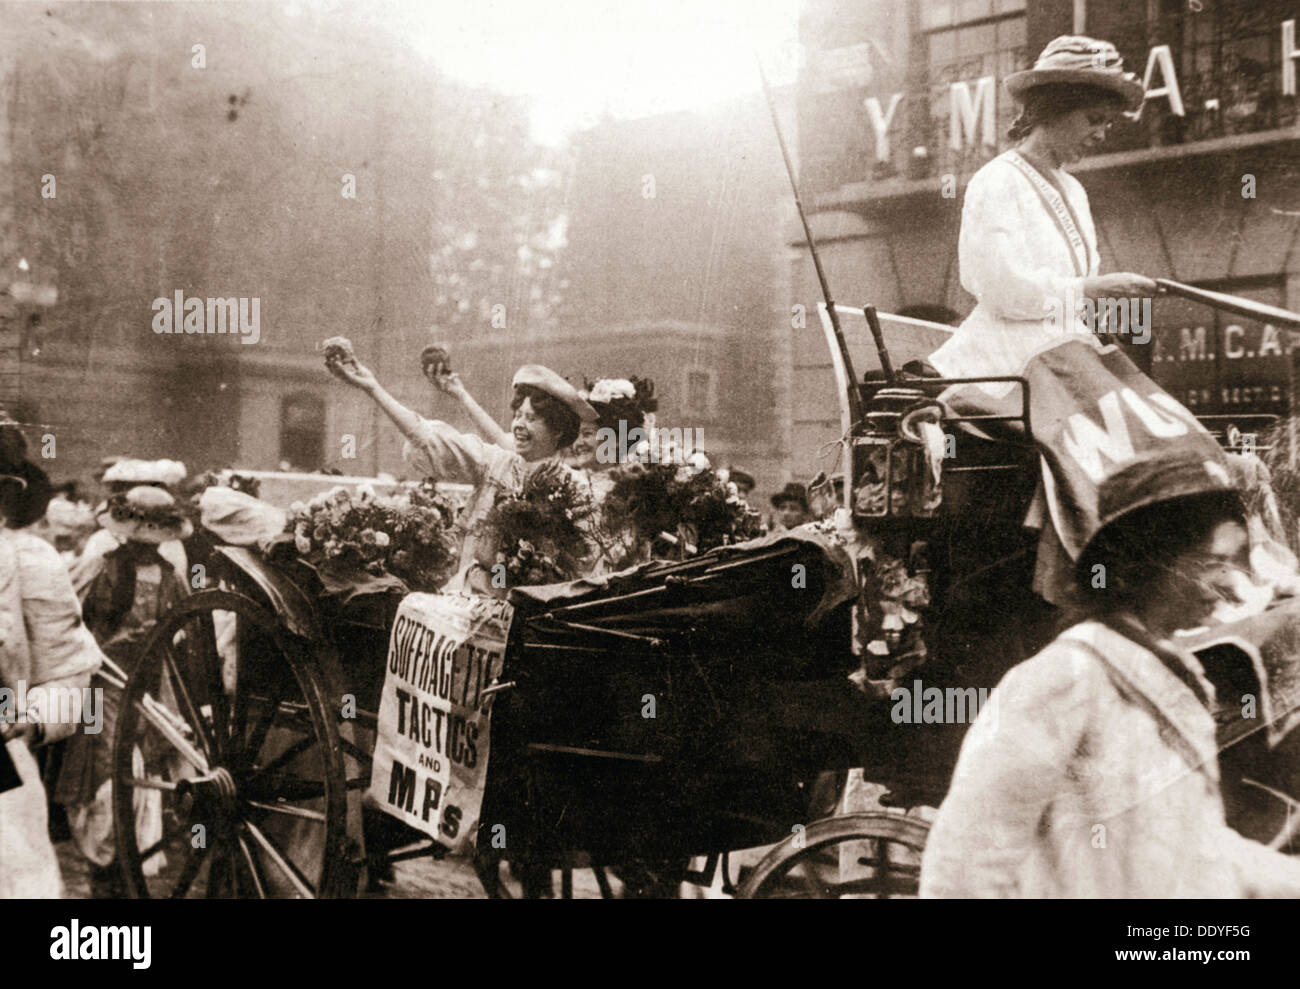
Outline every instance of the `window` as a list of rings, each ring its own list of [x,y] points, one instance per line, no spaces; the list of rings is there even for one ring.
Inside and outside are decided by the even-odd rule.
[[[966,8],[967,12],[983,11],[977,18],[963,17],[959,22],[948,19],[938,20],[930,13],[931,23],[926,32],[927,54],[930,84],[945,89],[954,81],[973,81],[985,75],[993,75],[999,80],[1011,73],[1027,66],[1026,29],[1023,2],[1017,5],[1009,0],[1002,0],[1001,8],[994,14],[988,12],[1000,6],[993,0],[982,3],[936,4],[932,6]]]
[[[1001,81],[1011,73],[1027,67],[1031,60],[1027,49],[1025,6],[1024,0],[924,0],[921,7],[921,25],[923,30],[933,133],[928,141],[920,141],[944,157],[939,170],[967,170],[965,166],[978,167],[979,161],[966,161],[964,156],[979,149],[986,156],[995,150],[982,145],[968,148],[952,161],[950,151],[939,151],[948,143],[952,83],[965,82],[973,91],[977,80],[990,75],[996,81],[991,95],[996,105],[996,139],[1000,142],[1014,117],[1015,107],[1001,89]]]
[[[280,461],[287,462],[294,468],[310,471],[322,469],[324,463],[325,406],[323,400],[311,393],[295,393],[284,398],[281,403],[280,432]]]

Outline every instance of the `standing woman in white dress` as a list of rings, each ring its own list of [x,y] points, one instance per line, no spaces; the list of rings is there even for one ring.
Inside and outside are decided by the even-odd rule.
[[[61,894],[60,872],[48,831],[46,795],[32,750],[73,734],[79,721],[62,719],[66,713],[81,718],[80,704],[66,708],[55,700],[65,694],[79,699],[104,658],[85,624],[65,566],[53,546],[23,528],[42,517],[51,492],[43,471],[26,460],[26,444],[20,432],[8,425],[0,427],[0,688],[5,689],[6,704],[0,707],[7,719],[0,724],[0,743],[21,784],[0,791],[0,898],[58,898]],[[15,709],[25,696],[26,709]]]

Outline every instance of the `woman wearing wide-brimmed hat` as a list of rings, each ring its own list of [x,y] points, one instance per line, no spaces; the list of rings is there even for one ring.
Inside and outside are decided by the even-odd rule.
[[[188,594],[186,555],[181,542],[194,532],[170,489],[185,478],[185,465],[171,460],[151,461],[121,458],[104,473],[103,482],[111,494],[95,511],[101,529],[92,536],[73,571],[73,582],[81,599],[85,623],[106,656],[129,674],[133,671],[141,642],[162,616]],[[54,800],[65,807],[73,841],[91,866],[91,892],[99,897],[120,895],[112,811],[112,740],[120,709],[121,691],[106,680],[92,685],[102,691],[103,730],[97,735],[79,735],[67,742],[54,791]],[[153,834],[161,825],[160,802],[144,791],[133,796],[141,835]]]
[[[971,178],[964,198],[959,245],[960,281],[978,303],[948,342],[930,356],[930,364],[947,377],[1020,376],[1030,384],[1023,392],[1010,382],[952,386],[941,398],[953,409],[967,415],[1020,416],[1023,399],[1031,416],[1034,439],[1042,456],[1042,479],[1025,523],[1040,530],[1033,590],[1053,604],[1068,604],[1073,592],[1070,567],[1097,524],[1097,485],[1128,461],[1175,447],[1229,467],[1225,455],[1190,411],[1135,366],[1110,332],[1099,336],[1098,300],[1114,304],[1124,312],[1123,327],[1149,309],[1158,284],[1144,275],[1128,272],[1101,275],[1097,236],[1087,194],[1065,167],[1099,148],[1119,114],[1140,107],[1145,90],[1108,41],[1067,35],[1050,41],[1032,68],[1008,76],[1004,83],[1021,107],[1009,136],[1018,144],[990,161]],[[1000,427],[971,427],[991,433]]]
[[[1086,190],[1064,167],[1099,149],[1120,113],[1136,109],[1144,98],[1142,82],[1123,69],[1120,57],[1110,42],[1068,35],[1049,42],[1033,68],[1007,76],[1004,85],[1022,108],[1008,135],[1017,145],[990,161],[971,178],[964,199],[959,247],[960,283],[978,300],[976,308],[929,361],[947,377],[1016,374],[1035,349],[1060,340],[1061,324],[1045,320],[1055,307],[1086,298],[1149,298],[1156,294],[1157,284],[1146,276],[1128,272],[1100,275],[1096,232]]]
[[[1224,709],[1242,710],[1239,696],[1219,697],[1196,656],[1180,646],[1176,633],[1205,623],[1249,568],[1245,508],[1218,462],[1177,456],[1135,461],[1101,485],[1101,526],[1080,555],[1074,574],[1085,611],[1080,620],[1036,656],[1012,669],[1000,682],[964,740],[952,783],[932,828],[922,863],[920,895],[941,897],[1196,898],[1300,896],[1300,861],[1246,838],[1228,826],[1220,790],[1216,718]]]
[[[76,722],[64,719],[48,702],[60,696],[79,698],[104,658],[81,619],[80,609],[67,572],[55,548],[23,528],[43,516],[51,488],[42,470],[26,458],[26,441],[14,425],[0,425],[0,687],[6,691],[0,719],[0,898],[58,897],[61,893],[59,867],[48,836],[46,795],[31,749],[67,736],[76,730]],[[25,699],[25,711],[15,707]]]

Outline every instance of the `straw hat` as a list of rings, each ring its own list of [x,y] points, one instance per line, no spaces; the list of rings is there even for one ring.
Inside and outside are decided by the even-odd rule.
[[[1132,73],[1123,71],[1123,61],[1114,45],[1109,42],[1082,36],[1060,36],[1049,42],[1032,68],[1011,74],[1004,79],[1005,86],[1012,96],[1020,99],[1027,90],[1040,85],[1065,83],[1092,87],[1112,92],[1121,97],[1127,110],[1134,110],[1141,104],[1144,93],[1143,83]]]

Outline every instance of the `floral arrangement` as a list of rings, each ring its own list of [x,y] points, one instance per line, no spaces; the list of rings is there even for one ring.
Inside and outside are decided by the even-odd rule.
[[[588,537],[594,513],[594,504],[573,473],[560,465],[548,463],[532,469],[519,492],[500,495],[484,523],[498,533],[497,564],[504,565],[508,586],[555,583],[574,579],[586,571],[594,547]]]
[[[867,545],[859,555],[857,562],[861,592],[856,632],[861,650],[861,667],[851,678],[860,688],[874,696],[888,696],[894,686],[927,660],[925,614],[932,601],[922,543],[912,546],[913,567],[902,559],[890,555],[879,546]]]
[[[602,528],[614,544],[622,533],[632,532],[639,543],[659,544],[656,548],[673,547],[667,551],[683,558],[719,546],[744,541],[761,535],[761,518],[742,501],[734,484],[723,481],[712,469],[695,464],[654,463],[646,464],[631,462],[611,471],[612,486],[604,501]]]
[[[339,486],[304,503],[292,503],[286,525],[299,558],[319,572],[328,590],[345,590],[386,575],[396,578],[412,591],[434,591],[445,582],[456,565],[456,546],[450,531],[458,508],[429,482],[393,495],[377,496],[369,485],[361,484],[353,490]]]

